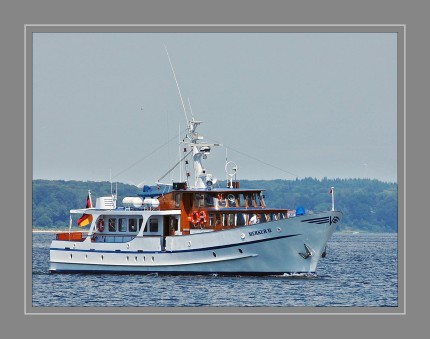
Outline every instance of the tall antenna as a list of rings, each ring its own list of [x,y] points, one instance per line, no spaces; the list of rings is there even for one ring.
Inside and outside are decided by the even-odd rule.
[[[191,99],[187,98],[190,110],[193,121],[194,119],[194,118],[191,106],[190,100]]]
[[[110,170],[110,178],[111,192],[111,196],[112,194],[112,178],[111,167]]]
[[[174,77],[176,83],[180,98],[184,112],[187,124],[188,124],[188,120],[186,111],[184,103],[182,97],[180,89],[175,73],[172,63],[170,59],[168,51],[166,45],[164,45],[165,50],[171,67]]]
[[[179,126],[179,131],[178,135],[179,141],[178,145],[179,145],[178,151],[179,159],[181,159],[181,141],[180,132],[181,134],[180,128],[180,124]],[[180,164],[179,166],[179,179],[181,183],[182,181],[182,168]]]

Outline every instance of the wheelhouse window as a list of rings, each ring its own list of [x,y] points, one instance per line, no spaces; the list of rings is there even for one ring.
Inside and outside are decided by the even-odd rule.
[[[180,207],[180,203],[181,195],[180,193],[176,193],[175,196],[175,207],[178,208]]]
[[[213,196],[209,194],[205,194],[205,205],[209,207],[215,206],[214,205],[214,198]]]
[[[257,195],[258,206],[260,206],[264,207],[265,203],[264,202],[264,195],[262,194],[258,194],[260,195]]]
[[[245,201],[243,195],[244,194],[239,194],[238,197],[238,201],[239,207],[245,207]]]
[[[247,196],[246,194],[245,200],[246,200],[245,204],[247,204],[244,206],[249,207],[253,207],[254,205],[253,206],[252,196],[253,195],[249,194]]]
[[[236,204],[236,196],[233,194],[228,194],[227,197],[229,207],[237,207]]]
[[[116,219],[114,218],[109,218],[108,220],[108,224],[109,232],[116,232]]]
[[[201,193],[197,193],[195,194],[194,195],[194,201],[193,205],[196,207],[213,207],[214,205],[214,196],[213,196],[210,194]]]
[[[205,194],[201,193],[198,193],[194,194],[194,206],[199,207],[204,207],[205,205]]]

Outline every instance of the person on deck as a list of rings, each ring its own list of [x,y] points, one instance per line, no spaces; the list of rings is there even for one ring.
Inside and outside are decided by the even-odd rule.
[[[257,222],[257,218],[256,214],[252,214],[254,215],[250,218],[249,223],[251,225],[256,224]]]

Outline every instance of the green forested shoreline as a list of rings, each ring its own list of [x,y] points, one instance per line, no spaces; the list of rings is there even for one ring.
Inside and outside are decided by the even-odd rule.
[[[323,179],[306,178],[294,180],[242,180],[240,184],[241,188],[262,188],[266,190],[265,194],[266,204],[272,207],[294,209],[301,206],[310,213],[331,209],[330,187],[334,186],[335,194],[335,208],[343,212],[344,218],[337,231],[395,232],[397,232],[397,213],[398,209],[397,184],[368,179]],[[97,197],[109,195],[111,191],[111,184],[107,182],[48,180],[39,180],[33,180],[32,187],[32,223],[34,229],[62,229],[68,225],[69,215],[69,209],[85,208],[87,192],[91,191],[94,204]],[[119,183],[117,187],[119,203],[126,196],[134,196],[142,190],[135,186]]]

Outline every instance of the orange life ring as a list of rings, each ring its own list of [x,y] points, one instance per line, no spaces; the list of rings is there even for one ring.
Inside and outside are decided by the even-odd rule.
[[[99,232],[103,232],[105,227],[104,219],[102,218],[100,218],[97,222],[97,229]]]
[[[200,223],[205,224],[207,220],[207,215],[205,211],[201,211],[199,217],[201,218],[199,219]]]
[[[199,213],[196,211],[195,211],[188,217],[190,218],[188,218],[191,223],[195,225],[199,222]]]

